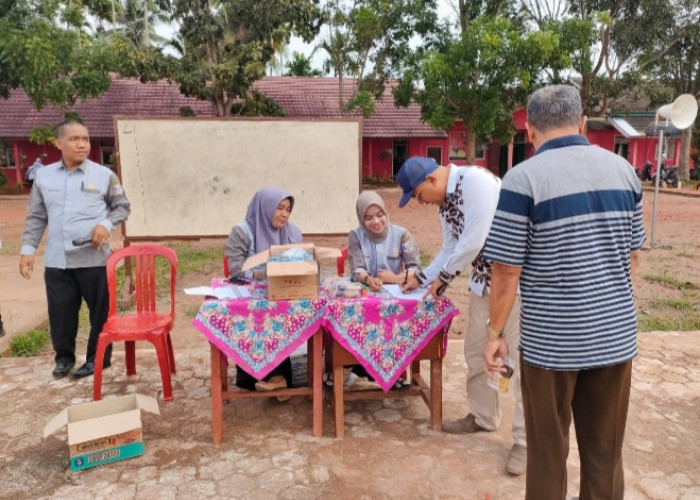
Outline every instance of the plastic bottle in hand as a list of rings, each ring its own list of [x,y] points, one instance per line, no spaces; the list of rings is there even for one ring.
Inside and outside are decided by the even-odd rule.
[[[504,360],[500,358],[496,358],[497,361],[501,361],[503,367],[507,370],[503,372],[499,371],[491,371],[488,375],[488,385],[494,389],[502,393],[508,393],[510,386],[510,381],[514,372],[513,365],[509,357]]]

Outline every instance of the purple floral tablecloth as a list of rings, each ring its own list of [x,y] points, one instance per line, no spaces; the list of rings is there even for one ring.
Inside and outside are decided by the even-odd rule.
[[[370,295],[352,299],[329,299],[324,315],[323,326],[341,346],[350,352],[375,380],[384,391],[388,391],[427,343],[439,332],[450,324],[453,317],[460,314],[449,299],[442,297],[419,301],[397,299],[385,294],[381,296]]]
[[[266,300],[266,288],[251,286],[251,299],[230,299],[220,300],[206,297],[192,323],[213,344],[231,360],[259,380],[263,378],[317,331],[321,327],[327,301],[325,298],[288,301],[284,300]],[[221,286],[221,280],[214,280],[211,286]]]

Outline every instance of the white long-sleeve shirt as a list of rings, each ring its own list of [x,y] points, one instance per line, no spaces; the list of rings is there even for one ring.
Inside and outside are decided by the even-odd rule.
[[[451,164],[447,167],[450,169],[445,201],[439,208],[439,214],[443,235],[443,244],[438,254],[424,271],[426,285],[439,278],[448,283],[471,264],[485,243],[497,207],[501,181],[490,172],[480,167],[459,167]],[[470,287],[481,296],[484,286],[483,282],[471,280]]]

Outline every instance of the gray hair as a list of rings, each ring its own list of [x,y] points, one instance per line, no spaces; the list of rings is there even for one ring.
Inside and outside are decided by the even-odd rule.
[[[541,132],[564,127],[574,126],[578,124],[583,114],[580,96],[578,91],[575,87],[568,85],[555,85],[542,88],[533,93],[528,102],[527,111],[527,122]]]

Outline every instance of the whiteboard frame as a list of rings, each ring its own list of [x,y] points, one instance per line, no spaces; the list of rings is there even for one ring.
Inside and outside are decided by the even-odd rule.
[[[132,213],[123,226],[123,233],[127,240],[155,241],[159,240],[182,239],[220,238],[228,235],[232,226],[244,218],[247,205],[255,191],[267,185],[277,185],[289,191],[295,198],[295,207],[291,220],[298,225],[305,235],[317,235],[336,236],[346,234],[357,225],[355,210],[355,201],[361,190],[362,184],[361,172],[362,158],[362,123],[360,117],[338,118],[259,117],[195,117],[149,116],[119,116],[114,116],[115,140],[115,150],[117,154],[117,173],[122,182],[127,196],[132,202]],[[205,177],[213,175],[211,183],[216,185],[209,188],[208,196],[214,188],[214,194],[211,199],[198,199],[207,196],[200,192],[196,192],[197,198],[186,198],[186,203],[196,203],[216,205],[224,201],[219,210],[227,214],[221,217],[220,227],[199,232],[201,215],[193,221],[186,219],[184,231],[176,230],[163,231],[155,230],[146,221],[140,225],[135,223],[129,224],[142,207],[143,221],[147,220],[146,197],[150,189],[153,193],[154,187],[148,184],[148,179],[144,187],[142,165],[125,165],[124,156],[130,163],[135,152],[126,150],[127,147],[135,148],[137,160],[133,163],[139,164],[139,137],[126,147],[126,143],[124,126],[129,124],[140,125],[147,125],[152,123],[158,124],[162,121],[165,128],[170,126],[176,128],[186,144],[192,127],[209,127],[226,131],[242,131],[251,134],[251,138],[260,139],[255,129],[274,132],[276,127],[289,133],[292,140],[297,140],[301,130],[317,130],[318,135],[304,138],[301,151],[311,152],[312,147],[322,145],[323,134],[335,133],[339,130],[349,129],[357,132],[357,144],[347,145],[347,150],[341,150],[350,157],[347,165],[337,164],[329,165],[327,160],[323,165],[319,165],[320,159],[311,156],[298,160],[299,164],[291,166],[298,170],[291,170],[288,165],[281,162],[265,163],[265,168],[279,164],[279,175],[274,178],[260,178],[260,183],[249,182],[235,193],[231,193],[231,184],[228,192],[217,193],[215,188],[220,187],[221,179],[215,180],[221,174],[234,174],[229,178],[231,183],[243,167],[284,153],[278,150],[266,149],[268,156],[262,151],[263,159],[240,158],[233,160],[222,156],[230,154],[235,141],[221,146],[221,152],[212,152],[207,149],[204,154],[222,154],[221,164],[209,164],[209,170],[200,173]],[[324,228],[317,224],[319,214],[327,219],[330,211],[311,207],[320,204],[319,200],[329,200],[331,204],[342,203],[342,214],[338,215],[338,219],[330,222],[332,228]],[[187,169],[187,164],[183,165],[166,153],[155,161],[153,151],[144,153],[144,162],[156,163],[155,171],[162,171],[166,165],[171,169],[173,165]],[[164,202],[151,211],[155,214],[172,213],[173,208],[166,206]],[[337,187],[338,169],[342,169],[348,180],[343,188]],[[301,188],[294,183],[303,182],[304,177],[318,180],[317,185],[306,184]],[[324,177],[318,178],[319,167],[327,166]],[[336,196],[348,192],[347,200]],[[337,137],[329,135],[329,141],[338,141]],[[139,184],[134,182],[137,170],[139,175]],[[152,138],[152,131],[143,137]],[[251,171],[247,170],[245,175],[252,176]],[[294,178],[290,180],[289,175],[295,173]],[[226,200],[229,195],[236,200]],[[237,206],[236,210],[231,210],[231,206]],[[321,155],[325,147],[320,147]],[[353,157],[356,153],[357,165]],[[248,124],[252,131],[247,132]],[[250,141],[241,148],[249,146]],[[150,142],[144,149],[152,146]],[[329,128],[328,125],[338,125]],[[158,191],[158,196],[164,195]],[[299,171],[308,168],[305,172]],[[299,149],[295,142],[294,146]]]

